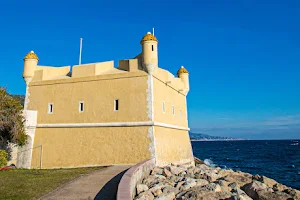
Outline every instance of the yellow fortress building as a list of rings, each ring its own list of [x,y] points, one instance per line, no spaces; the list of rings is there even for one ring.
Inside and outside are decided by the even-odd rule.
[[[113,61],[77,65],[72,67],[68,66],[58,67],[38,65],[38,56],[32,51],[25,56],[23,76],[26,83],[26,93],[24,111],[26,131],[29,136],[28,144],[18,151],[17,166],[25,168],[66,168],[92,166],[125,165],[135,164],[147,159],[154,158],[157,166],[163,166],[171,163],[178,164],[194,163],[194,159],[189,134],[186,97],[189,91],[189,73],[184,67],[179,68],[176,78],[168,71],[158,67],[158,40],[154,35],[148,32],[141,40],[141,53],[133,59],[120,60],[116,68]]]

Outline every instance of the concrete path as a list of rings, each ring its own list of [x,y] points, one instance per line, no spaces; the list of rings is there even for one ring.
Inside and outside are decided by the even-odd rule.
[[[93,172],[85,176],[80,177],[66,184],[54,191],[42,197],[41,199],[46,200],[93,200],[91,199],[100,200],[116,200],[116,194],[119,182],[122,176],[127,170],[131,166],[111,166],[104,169]]]

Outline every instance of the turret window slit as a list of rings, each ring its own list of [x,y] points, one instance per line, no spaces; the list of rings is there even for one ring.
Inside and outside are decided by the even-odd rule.
[[[53,114],[54,103],[48,103],[48,114]]]
[[[82,112],[84,112],[84,103],[85,102],[81,101],[79,103],[79,110],[80,114]]]
[[[114,105],[114,111],[118,111],[119,109],[119,100],[115,100]]]

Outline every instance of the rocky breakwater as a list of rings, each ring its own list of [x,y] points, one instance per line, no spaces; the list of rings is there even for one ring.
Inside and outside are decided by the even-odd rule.
[[[253,176],[251,174],[238,171],[228,170],[224,170],[220,168],[213,168],[203,164],[201,164],[194,167],[176,166],[167,166],[163,168],[156,167],[147,174],[136,187],[136,193],[135,200],[187,200],[185,199],[194,200],[198,199],[207,200],[216,200],[218,199],[233,200],[284,200],[300,199],[300,191],[288,187],[279,183],[272,179],[262,176],[257,175]]]

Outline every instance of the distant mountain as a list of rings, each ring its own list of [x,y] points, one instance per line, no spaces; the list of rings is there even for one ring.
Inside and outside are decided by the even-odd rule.
[[[236,140],[244,140],[244,139],[228,137],[216,136],[212,136],[205,134],[199,133],[195,133],[189,132],[190,139],[193,141],[227,141],[231,140],[229,141]]]

